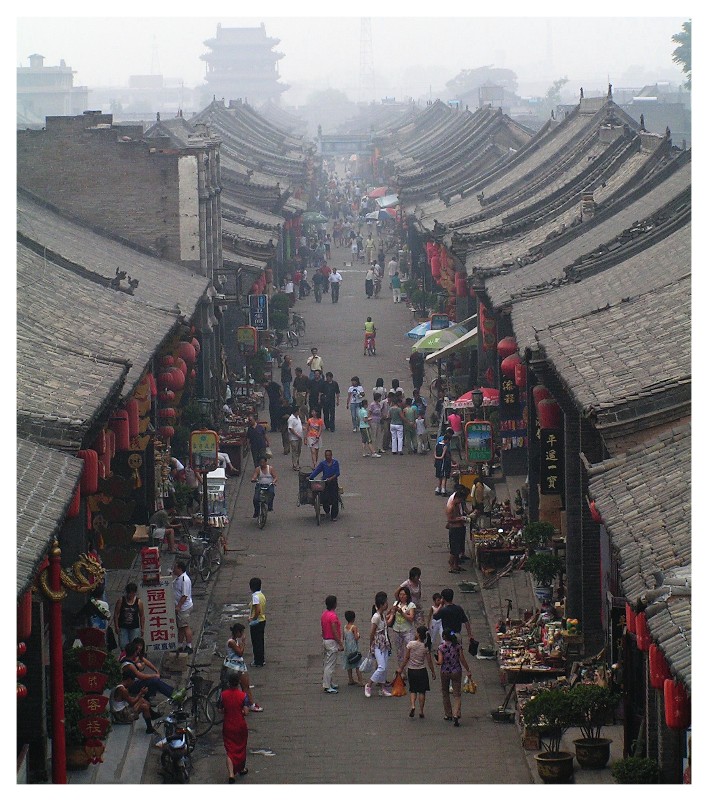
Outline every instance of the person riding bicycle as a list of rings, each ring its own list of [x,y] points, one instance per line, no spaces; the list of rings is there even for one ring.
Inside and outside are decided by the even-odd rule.
[[[268,511],[272,513],[275,494],[275,485],[277,482],[277,475],[273,467],[268,464],[268,459],[264,456],[259,459],[259,463],[254,472],[250,482],[256,483],[253,499],[254,511],[253,518],[258,518],[260,509],[260,487],[267,487],[268,495]]]
[[[364,339],[364,355],[366,355],[370,347],[371,351],[375,351],[375,339],[376,329],[371,317],[369,315],[364,325],[365,330]]]

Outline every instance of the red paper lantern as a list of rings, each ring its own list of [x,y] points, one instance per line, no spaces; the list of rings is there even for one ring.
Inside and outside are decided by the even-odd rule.
[[[102,693],[108,680],[108,676],[100,672],[87,672],[78,674],[77,680],[82,691],[87,694],[93,693],[98,694]],[[102,634],[105,636],[103,631],[98,631]]]
[[[166,404],[170,403],[174,400],[175,396],[174,392],[170,390],[165,390],[158,393],[158,398],[161,402]]]
[[[503,359],[517,352],[518,348],[515,337],[507,336],[500,340],[497,345],[497,350],[499,358]]]
[[[558,403],[553,399],[548,398],[540,401],[537,405],[537,413],[540,429],[561,429],[563,426],[563,417],[561,409]]]
[[[500,367],[501,372],[504,376],[515,380],[515,369],[516,365],[521,363],[520,357],[516,352],[502,359]]]
[[[514,379],[516,386],[523,390],[525,390],[527,379],[527,369],[526,365],[522,363],[518,363],[515,367],[514,374]]]
[[[645,612],[641,612],[636,615],[635,625],[636,623],[636,639],[638,649],[644,652],[648,652],[651,641],[650,635],[647,624]]]
[[[435,255],[431,258],[430,263],[431,273],[434,278],[438,279],[441,275],[441,266],[439,257]]]
[[[27,697],[28,693],[27,687],[22,684],[17,683],[17,690],[16,694],[18,699],[23,699]]]
[[[164,439],[170,438],[174,436],[175,431],[174,427],[170,426],[164,426],[159,428],[159,432],[160,436]]]
[[[461,297],[467,296],[468,292],[467,290],[468,286],[467,281],[467,277],[466,273],[456,272],[455,275],[455,286],[457,295]]]
[[[175,408],[170,407],[167,407],[159,409],[158,414],[160,418],[172,418],[176,417],[176,412]]]
[[[177,367],[172,367],[172,387],[176,392],[184,388],[185,382],[185,373],[180,369],[175,368]]]
[[[17,635],[19,640],[30,639],[32,628],[32,592],[28,591],[20,597],[17,603]]]
[[[115,436],[115,443],[116,449],[122,451],[130,449],[130,434],[128,412],[124,410],[115,412],[113,417],[110,418],[109,425]]]
[[[83,459],[84,463],[80,484],[81,490],[85,495],[95,494],[98,490],[98,453],[94,450],[79,450],[77,454],[79,458]]]
[[[188,368],[186,362],[180,357],[175,358],[175,367],[182,372],[182,374],[186,377],[187,372]]]
[[[628,633],[636,634],[636,615],[634,611],[628,602],[625,605],[626,629]]]
[[[128,414],[129,432],[130,437],[136,437],[139,433],[139,408],[137,400],[133,398],[126,403],[126,410]]]
[[[67,518],[71,519],[75,518],[79,515],[80,509],[80,498],[81,500],[80,482],[76,487],[71,502],[67,511]],[[100,475],[100,469],[99,471],[99,477]]]
[[[17,660],[17,678],[20,679],[25,677],[27,673],[27,668],[25,664]]]
[[[147,376],[150,388],[150,394],[153,399],[157,396],[157,385],[153,374],[148,372]]]
[[[173,368],[168,368],[159,374],[157,379],[158,387],[164,391],[174,388],[173,383]]]
[[[106,440],[106,433],[105,429],[101,429],[98,434],[92,448],[101,456],[106,450],[107,443]]]
[[[22,656],[27,652],[27,647],[25,642],[23,641],[19,641],[17,647],[17,655],[21,657]]]
[[[178,351],[181,358],[185,363],[190,365],[194,363],[196,359],[196,352],[194,346],[189,342],[184,341],[180,342]]]
[[[536,409],[539,402],[544,399],[553,399],[551,393],[543,384],[539,384],[534,386],[532,390],[533,399]]]
[[[174,357],[171,355],[167,355],[163,357],[162,357],[160,361],[161,365],[162,366],[166,368],[172,366],[174,363]]]
[[[662,651],[657,644],[652,643],[649,648],[649,674],[651,687],[655,689],[663,689],[665,680],[671,679],[671,672],[667,661]]]
[[[192,338],[191,343],[195,350],[197,356],[197,358],[199,354],[201,349],[201,346],[197,338]]]
[[[679,730],[689,727],[691,723],[691,706],[685,685],[673,679],[665,679],[663,686],[666,724],[669,728]]]

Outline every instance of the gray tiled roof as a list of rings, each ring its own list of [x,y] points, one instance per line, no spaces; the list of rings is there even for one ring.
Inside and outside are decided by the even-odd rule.
[[[58,531],[62,523],[81,474],[83,461],[43,446],[17,438],[17,563],[16,588],[18,597],[29,588],[35,576],[37,568],[47,551],[53,537]]]
[[[690,275],[666,286],[550,327],[537,334],[537,340],[545,356],[584,413],[596,414],[599,421],[615,421],[615,414],[605,415],[620,405],[630,405],[649,396],[675,390],[690,383],[691,369]],[[634,291],[641,290],[641,284],[634,284]],[[570,287],[579,290],[584,283]]]
[[[93,231],[44,207],[21,193],[17,195],[17,227],[18,233],[64,259],[106,279],[113,279],[117,269],[124,270],[133,278],[139,280],[139,285],[134,291],[134,299],[139,303],[162,309],[174,310],[177,306],[189,319],[208,286],[208,279],[170,261],[153,257]]]
[[[634,605],[639,598],[661,586],[685,586],[686,581],[675,578],[691,566],[691,434],[689,425],[677,425],[670,430],[616,457],[589,467],[589,494],[594,499],[618,556],[623,595]],[[689,685],[691,681],[690,652],[691,644],[690,597],[678,596],[677,590],[672,597],[658,597],[647,607],[647,617],[652,636],[658,641],[676,674]]]
[[[130,394],[149,362],[178,322],[178,313],[152,307],[130,295],[107,288],[36,253],[22,244],[18,244],[17,265],[17,334],[35,342],[40,349],[45,342],[91,357],[96,355],[106,360],[121,358],[131,364],[123,389],[124,395]],[[56,386],[56,402],[70,407],[76,400],[74,393],[76,386]],[[21,387],[23,376],[21,366],[18,375],[18,392],[30,391],[32,387]]]
[[[521,352],[536,345],[536,333],[551,326],[595,311],[608,305],[615,305],[625,298],[648,292],[675,282],[691,273],[691,224],[688,223],[653,246],[600,273],[589,277],[577,283],[566,284],[514,304],[511,313],[514,332]]]
[[[691,166],[688,162],[627,205],[616,209],[595,224],[578,226],[576,236],[560,247],[536,262],[503,275],[489,278],[485,281],[486,290],[493,305],[497,307],[522,296],[524,291],[531,292],[543,284],[563,277],[565,268],[584,255],[609,242],[635,223],[648,218],[687,189],[691,183]],[[473,265],[493,266],[499,259],[515,255],[523,255],[532,244],[541,244],[535,238],[538,232],[534,231],[520,239],[508,241],[482,251],[471,251],[467,257],[467,269]],[[563,219],[555,219],[550,227],[561,226]],[[543,238],[547,235],[546,229],[541,227]],[[576,209],[571,209],[571,215],[576,214]],[[568,226],[571,220],[563,220]]]

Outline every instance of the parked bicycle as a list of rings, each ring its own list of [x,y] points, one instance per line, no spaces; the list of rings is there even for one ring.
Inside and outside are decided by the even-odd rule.
[[[187,568],[190,577],[193,583],[198,574],[205,583],[220,569],[221,561],[222,535],[218,529],[207,529],[206,536],[203,531],[193,535],[192,531],[187,532],[190,556]]]
[[[293,331],[299,336],[303,335],[306,330],[306,323],[304,318],[300,315],[294,312],[292,314],[292,321],[290,326]]]

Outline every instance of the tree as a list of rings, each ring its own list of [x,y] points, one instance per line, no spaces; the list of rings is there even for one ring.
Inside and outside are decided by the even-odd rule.
[[[518,85],[516,73],[509,69],[495,68],[491,65],[487,65],[478,68],[461,70],[455,77],[446,83],[447,88],[453,96],[458,97],[484,85],[490,85],[499,86],[511,93],[515,93]]]
[[[691,19],[682,24],[682,31],[672,36],[672,40],[677,46],[673,52],[672,57],[673,62],[681,66],[682,71],[686,74],[687,78],[685,85],[688,90],[691,90]]]
[[[546,104],[552,108],[556,107],[560,102],[560,91],[565,84],[569,82],[567,76],[554,81],[552,85],[548,90],[545,99]]]

